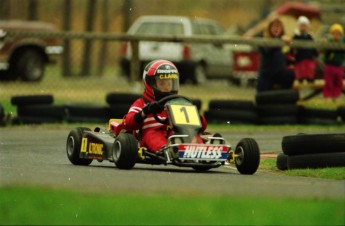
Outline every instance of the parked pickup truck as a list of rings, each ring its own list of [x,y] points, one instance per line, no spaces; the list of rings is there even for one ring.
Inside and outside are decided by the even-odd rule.
[[[31,37],[27,36],[9,37],[8,32],[24,31],[31,32],[55,32],[58,30],[51,24],[43,22],[31,21],[8,20],[4,21],[0,21],[0,80],[5,81],[13,81],[19,79],[32,82],[35,81],[40,81],[44,75],[44,69],[46,64],[55,62],[57,58],[56,57],[62,53],[63,49],[60,38],[44,37]]]

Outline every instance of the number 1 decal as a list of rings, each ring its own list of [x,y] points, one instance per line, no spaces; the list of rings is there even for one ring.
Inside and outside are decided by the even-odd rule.
[[[172,110],[170,110],[170,114],[175,124],[183,125],[200,126],[201,126],[201,124],[199,114],[196,107],[192,105],[171,105],[168,107]]]
[[[184,106],[180,108],[180,112],[183,112],[185,116],[186,120],[187,123],[191,123],[190,122],[187,111],[186,106],[185,108]]]

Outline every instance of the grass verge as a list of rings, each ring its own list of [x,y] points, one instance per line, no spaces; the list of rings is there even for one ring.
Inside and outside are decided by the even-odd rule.
[[[260,165],[260,169],[262,170],[266,170],[291,176],[298,176],[311,177],[328,179],[345,180],[345,167],[319,168],[321,169],[298,169],[282,171],[276,168],[276,160],[272,159],[267,159],[265,160],[261,160]]]
[[[202,196],[171,194],[153,194],[149,195],[129,194],[100,194],[82,193],[27,187],[2,187],[0,191],[0,214],[1,224],[59,224],[80,225],[84,224],[93,225],[104,225],[108,224],[117,225],[219,225],[224,224],[241,225],[344,225],[344,200],[326,200],[277,198],[225,196]]]

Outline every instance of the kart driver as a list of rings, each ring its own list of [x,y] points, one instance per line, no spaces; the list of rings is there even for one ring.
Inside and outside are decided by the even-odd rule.
[[[141,98],[138,99],[133,103],[124,119],[124,125],[125,129],[131,131],[140,130],[141,140],[140,146],[146,147],[153,152],[157,152],[166,145],[168,134],[167,125],[162,124],[155,120],[153,116],[156,113],[160,119],[165,120],[167,116],[163,108],[156,102],[165,97],[171,95],[177,94],[179,89],[179,73],[176,67],[172,62],[165,60],[156,60],[147,64],[143,73],[143,83],[145,88]],[[202,124],[201,133],[207,128],[207,122],[203,116],[200,116]]]

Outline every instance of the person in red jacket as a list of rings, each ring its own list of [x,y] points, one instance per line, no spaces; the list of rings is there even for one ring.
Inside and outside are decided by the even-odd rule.
[[[179,73],[177,68],[172,62],[165,60],[157,60],[149,63],[145,68],[143,74],[143,82],[145,89],[141,98],[137,99],[131,106],[127,114],[124,119],[124,126],[126,130],[131,131],[140,130],[141,141],[140,146],[147,147],[149,151],[156,152],[158,151],[166,145],[168,135],[167,125],[162,124],[154,119],[153,114],[157,114],[163,121],[167,116],[165,110],[156,102],[165,97],[171,95],[178,94],[179,86]],[[207,124],[205,118],[201,115],[202,127],[202,131],[206,130]]]

